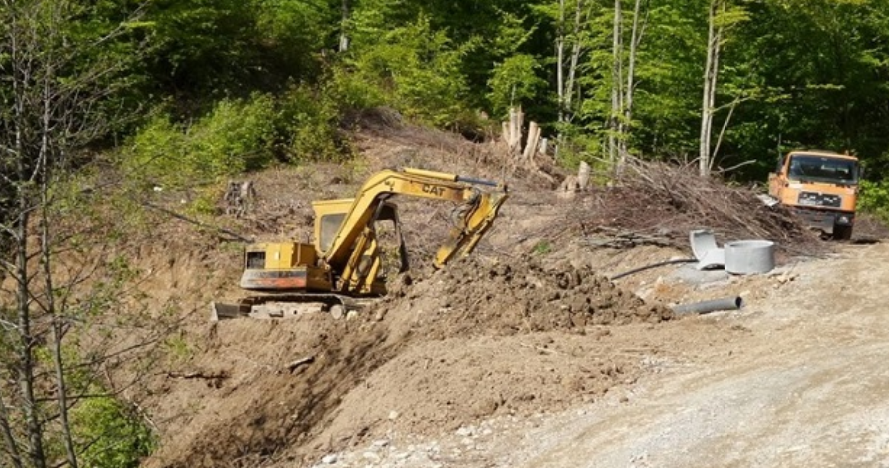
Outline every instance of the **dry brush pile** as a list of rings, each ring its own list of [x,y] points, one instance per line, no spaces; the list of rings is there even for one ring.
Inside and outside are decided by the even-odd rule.
[[[747,239],[768,239],[776,242],[779,250],[789,254],[820,255],[830,248],[793,213],[783,206],[766,206],[757,196],[756,192],[750,188],[730,186],[715,178],[701,178],[690,168],[655,162],[633,161],[629,162],[624,172],[611,187],[593,189],[581,213],[573,213],[571,218],[581,220],[579,228],[586,233],[600,231],[631,233],[645,239],[660,239],[679,248],[688,248],[688,233],[695,229],[708,229],[714,232],[720,241]]]

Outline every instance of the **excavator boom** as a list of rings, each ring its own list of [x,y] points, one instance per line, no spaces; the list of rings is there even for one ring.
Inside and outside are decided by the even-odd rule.
[[[343,265],[353,252],[352,246],[372,219],[376,206],[383,200],[395,195],[407,196],[454,202],[474,206],[467,214],[472,215],[479,213],[486,217],[496,217],[498,208],[507,197],[508,192],[505,184],[481,179],[461,177],[457,175],[418,169],[405,168],[401,171],[384,170],[369,178],[358,192],[339,229],[331,244],[322,254],[325,261],[331,265]],[[485,207],[479,206],[478,197],[484,196],[474,186],[483,185],[495,188],[497,203],[484,203]],[[462,230],[477,228],[478,218],[475,223],[463,223]]]

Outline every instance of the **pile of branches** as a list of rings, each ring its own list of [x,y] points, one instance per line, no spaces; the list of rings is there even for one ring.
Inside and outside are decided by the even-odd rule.
[[[603,228],[670,238],[676,247],[688,248],[688,232],[697,229],[708,229],[715,233],[719,242],[749,239],[768,239],[776,242],[778,249],[790,254],[817,255],[825,253],[828,248],[816,232],[806,227],[800,219],[785,207],[778,205],[769,207],[758,198],[756,192],[750,188],[732,187],[715,178],[701,178],[692,167],[671,165],[664,163],[633,160],[628,162],[622,174],[611,187],[599,189],[592,193],[593,207],[585,215],[585,225],[595,230]]]

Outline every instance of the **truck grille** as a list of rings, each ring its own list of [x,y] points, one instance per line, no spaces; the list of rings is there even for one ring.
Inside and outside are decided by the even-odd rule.
[[[841,197],[837,195],[814,193],[816,192],[801,192],[799,196],[798,203],[801,205],[812,206],[835,207],[841,207]]]

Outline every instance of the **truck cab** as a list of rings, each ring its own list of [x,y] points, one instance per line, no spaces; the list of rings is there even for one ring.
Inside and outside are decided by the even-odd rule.
[[[796,150],[788,153],[779,159],[775,172],[769,174],[769,194],[775,201],[792,209],[811,227],[819,230],[826,236],[844,240],[851,238],[855,218],[860,172],[859,160],[853,156],[826,151],[804,150]]]

